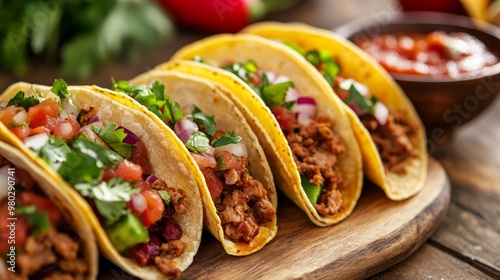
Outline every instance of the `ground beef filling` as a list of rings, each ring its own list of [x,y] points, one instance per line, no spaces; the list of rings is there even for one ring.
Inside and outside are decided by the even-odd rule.
[[[16,274],[13,279],[84,279],[89,269],[88,265],[81,255],[81,244],[76,238],[65,232],[59,232],[53,228],[47,233],[39,232],[28,237],[22,249],[18,251],[16,259],[20,274]]]
[[[283,131],[291,148],[295,162],[298,167],[299,173],[308,178],[311,183],[322,187],[322,192],[317,202],[314,206],[318,213],[323,216],[335,215],[342,208],[343,200],[340,190],[344,187],[345,183],[338,167],[338,157],[347,151],[340,136],[332,131],[332,126],[329,120],[323,117],[319,117],[308,125],[304,125],[296,124],[292,129]]]
[[[250,242],[259,232],[259,226],[263,225],[275,219],[276,212],[273,206],[267,198],[267,192],[260,181],[256,180],[247,171],[248,161],[246,158],[240,158],[241,164],[239,168],[235,169],[229,169],[222,171],[217,171],[216,175],[222,183],[223,188],[220,196],[216,198],[214,202],[222,224],[225,233],[231,240],[241,242]]]
[[[372,138],[376,145],[382,160],[384,167],[387,171],[403,175],[407,172],[405,164],[407,160],[416,156],[413,145],[409,137],[417,130],[404,123],[400,118],[391,115],[389,116],[385,125],[380,125],[376,119],[370,115],[361,116],[361,121],[371,134]]]

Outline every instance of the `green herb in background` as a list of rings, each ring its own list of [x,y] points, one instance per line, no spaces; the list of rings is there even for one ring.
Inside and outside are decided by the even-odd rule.
[[[111,59],[125,59],[135,50],[154,47],[172,34],[173,27],[163,10],[151,1],[145,0],[28,0],[20,1],[0,0],[0,66],[18,75],[25,73],[28,67],[28,61],[32,56],[43,58],[49,61],[60,63],[63,75],[78,78],[87,78],[99,64]]]

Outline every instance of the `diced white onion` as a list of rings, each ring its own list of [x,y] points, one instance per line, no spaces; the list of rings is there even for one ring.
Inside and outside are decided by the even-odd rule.
[[[19,124],[20,124],[24,123],[28,121],[28,115],[26,111],[24,110],[20,110],[17,114],[13,116],[13,119],[14,123]]]
[[[139,194],[134,194],[131,198],[131,205],[132,209],[134,209],[139,215],[143,213],[147,208],[147,202],[145,198],[142,194],[138,193]]]
[[[339,87],[344,90],[349,91],[351,85],[354,85],[357,90],[361,95],[366,96],[369,94],[369,90],[368,87],[352,79],[344,79],[339,83]]]
[[[235,155],[236,156],[243,157],[247,157],[248,155],[246,147],[243,143],[240,142],[240,143],[224,145],[225,146],[216,147],[215,150],[215,156],[216,158],[220,155],[222,151],[227,151]]]
[[[60,117],[64,119],[66,119],[69,115],[78,116],[79,112],[79,110],[73,103],[71,99],[67,99],[63,102],[62,106],[63,108],[60,114]]]
[[[312,116],[311,116],[307,114],[301,113],[297,113],[297,118],[296,116],[297,122],[301,125],[305,126],[309,125],[312,120]]]
[[[374,106],[374,110],[375,112],[374,116],[381,125],[385,125],[387,121],[389,115],[389,111],[387,107],[381,102],[377,102]]]
[[[8,168],[11,167],[9,164],[7,164],[1,167],[0,168],[0,202],[3,198],[7,197],[8,191]]]
[[[49,139],[49,136],[45,133],[40,133],[28,137],[23,140],[24,143],[26,147],[36,150],[40,148],[46,144]]]
[[[295,101],[299,98],[299,94],[297,90],[295,88],[289,87],[287,90],[285,97],[285,102],[290,102]]]
[[[269,72],[265,72],[265,74],[270,84],[276,84],[285,82],[289,82],[290,80],[288,77],[277,74],[278,73],[267,71]]]
[[[176,134],[183,143],[185,143],[188,139],[190,135],[194,132],[199,130],[197,124],[190,120],[185,117],[179,121],[175,124],[174,129],[174,130]]]

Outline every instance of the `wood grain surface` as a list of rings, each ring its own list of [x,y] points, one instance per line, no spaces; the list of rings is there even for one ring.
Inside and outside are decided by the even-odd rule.
[[[349,279],[364,278],[375,274],[402,261],[422,245],[437,227],[446,214],[450,200],[450,185],[444,169],[437,161],[431,159],[428,168],[429,173],[424,189],[414,197],[400,202],[390,201],[379,188],[366,182],[361,198],[351,216],[344,221],[332,227],[320,228],[311,223],[307,217],[281,193],[278,205],[278,233],[274,240],[258,252],[246,257],[236,257],[225,254],[221,245],[208,232],[204,232],[202,243],[192,265],[183,274],[181,279],[294,279],[298,278],[317,279],[331,279],[333,275],[338,279]],[[122,272],[109,263],[103,263],[99,279],[121,279]]]

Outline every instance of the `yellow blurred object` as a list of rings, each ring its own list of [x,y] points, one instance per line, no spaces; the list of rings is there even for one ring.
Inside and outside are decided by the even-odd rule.
[[[467,12],[472,18],[483,21],[489,22],[496,25],[500,25],[500,1],[482,0],[460,0]]]

